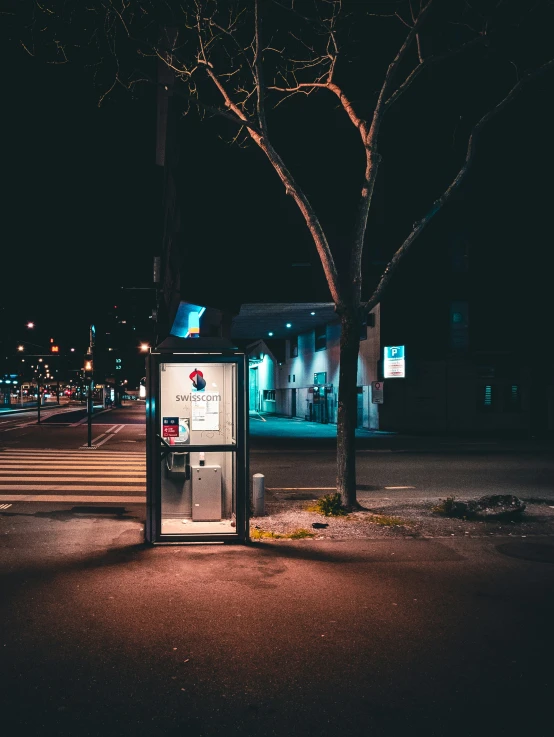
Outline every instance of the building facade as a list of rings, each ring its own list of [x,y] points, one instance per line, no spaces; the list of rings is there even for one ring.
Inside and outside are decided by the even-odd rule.
[[[337,423],[337,411],[339,371],[340,326],[331,303],[297,303],[291,304],[243,305],[239,314],[233,321],[232,335],[242,339],[255,330],[268,337],[253,342],[246,346],[249,362],[250,411],[270,413],[321,423]],[[378,379],[380,348],[380,308],[376,307],[369,316],[362,330],[358,363],[358,409],[357,426],[369,429],[379,429],[378,405],[372,402],[372,383]]]

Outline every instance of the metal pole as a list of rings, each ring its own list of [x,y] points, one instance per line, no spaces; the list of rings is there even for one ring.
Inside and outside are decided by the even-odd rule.
[[[262,473],[253,474],[253,512],[255,517],[264,516],[265,512],[265,477]]]
[[[40,384],[40,374],[37,374],[37,424],[41,424],[40,410],[41,406]]]
[[[88,447],[92,447],[92,414],[93,410],[92,389],[92,379],[91,379],[88,386],[88,416],[87,421]]]

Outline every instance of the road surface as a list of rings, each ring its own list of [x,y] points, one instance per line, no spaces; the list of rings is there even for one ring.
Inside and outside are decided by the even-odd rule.
[[[35,418],[26,414],[0,420],[0,454],[0,494],[4,503],[9,495],[32,494],[34,486],[38,494],[60,495],[73,492],[73,496],[133,494],[138,502],[144,500],[145,446],[144,404],[132,402],[120,409],[100,412],[94,418],[91,449],[87,448],[86,417],[59,414],[55,423],[51,416],[39,427]],[[495,493],[511,493],[523,498],[554,502],[554,453],[549,449],[524,446],[521,450],[497,441],[447,441],[439,447],[413,449],[413,440],[408,438],[403,445],[392,437],[386,448],[382,438],[367,438],[357,454],[358,489],[376,499],[436,499],[450,496],[469,498]],[[250,473],[264,473],[268,495],[291,498],[314,497],[335,487],[335,450],[322,440],[321,448],[305,447],[301,439],[294,439],[295,448],[275,447],[271,437],[257,438],[250,455]]]

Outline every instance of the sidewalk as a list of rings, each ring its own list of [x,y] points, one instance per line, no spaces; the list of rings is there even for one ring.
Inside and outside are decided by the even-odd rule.
[[[19,413],[32,412],[37,412],[37,406],[36,402],[29,402],[22,406],[21,404],[4,405],[0,406],[0,416]],[[56,402],[41,404],[41,409],[48,409],[60,407]]]
[[[41,412],[48,410],[62,410],[58,413],[49,415],[40,421],[44,423],[59,423],[70,422],[72,416],[76,419],[86,416],[87,412],[86,405],[79,404],[74,406],[70,404],[58,404],[54,402],[52,403],[46,403],[41,405]],[[29,414],[36,415],[38,410],[36,403],[34,405],[22,407],[13,406],[0,408],[0,416],[18,414]],[[94,405],[94,415],[106,410],[102,404]]]
[[[367,449],[395,452],[439,453],[464,452],[510,453],[515,452],[543,452],[554,451],[554,438],[549,437],[538,438],[509,436],[429,435],[425,434],[417,435],[356,428],[356,444],[358,449]],[[317,447],[330,447],[335,445],[337,426],[333,424],[323,424],[285,417],[265,414],[251,414],[249,423],[251,447],[255,448],[266,446],[269,438],[274,448]]]
[[[282,541],[241,546],[148,547],[142,544],[142,524],[126,511],[97,518],[80,508],[10,516],[4,512],[1,583],[3,725],[7,735],[58,737],[340,737],[423,735],[433,737],[550,736],[552,673],[553,547],[549,541],[469,540]]]

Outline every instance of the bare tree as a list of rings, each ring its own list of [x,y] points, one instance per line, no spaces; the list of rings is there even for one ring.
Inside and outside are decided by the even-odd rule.
[[[357,366],[361,326],[368,313],[379,303],[396,269],[419,235],[463,183],[474,160],[477,140],[483,128],[512,102],[531,81],[554,67],[554,58],[536,52],[511,84],[498,82],[467,132],[465,155],[457,171],[397,247],[371,294],[363,296],[362,255],[373,246],[367,225],[381,158],[381,141],[389,110],[407,93],[430,79],[428,71],[457,57],[457,64],[483,64],[503,31],[513,40],[521,27],[551,3],[538,1],[529,8],[497,0],[442,2],[438,0],[386,0],[362,3],[351,0],[194,0],[185,4],[107,0],[88,4],[90,32],[89,42],[102,50],[100,56],[112,75],[103,96],[119,85],[129,88],[143,81],[155,81],[138,62],[154,57],[171,71],[172,93],[182,96],[186,109],[195,108],[207,116],[217,115],[236,125],[235,142],[249,140],[259,147],[301,213],[315,245],[341,325],[337,442],[337,488],[347,509],[356,507],[355,437]],[[272,126],[275,110],[294,96],[302,95],[308,106],[316,93],[332,95],[359,137],[359,155],[364,167],[357,193],[357,213],[349,234],[333,245],[309,196],[291,172],[295,162],[287,163],[275,144]],[[376,24],[383,25],[383,40],[371,42],[366,30]],[[57,60],[67,60],[67,47],[56,39]],[[70,38],[77,20],[64,18]],[[346,266],[337,267],[337,252]],[[56,7],[47,9],[59,20]],[[294,117],[290,124],[294,136]]]

